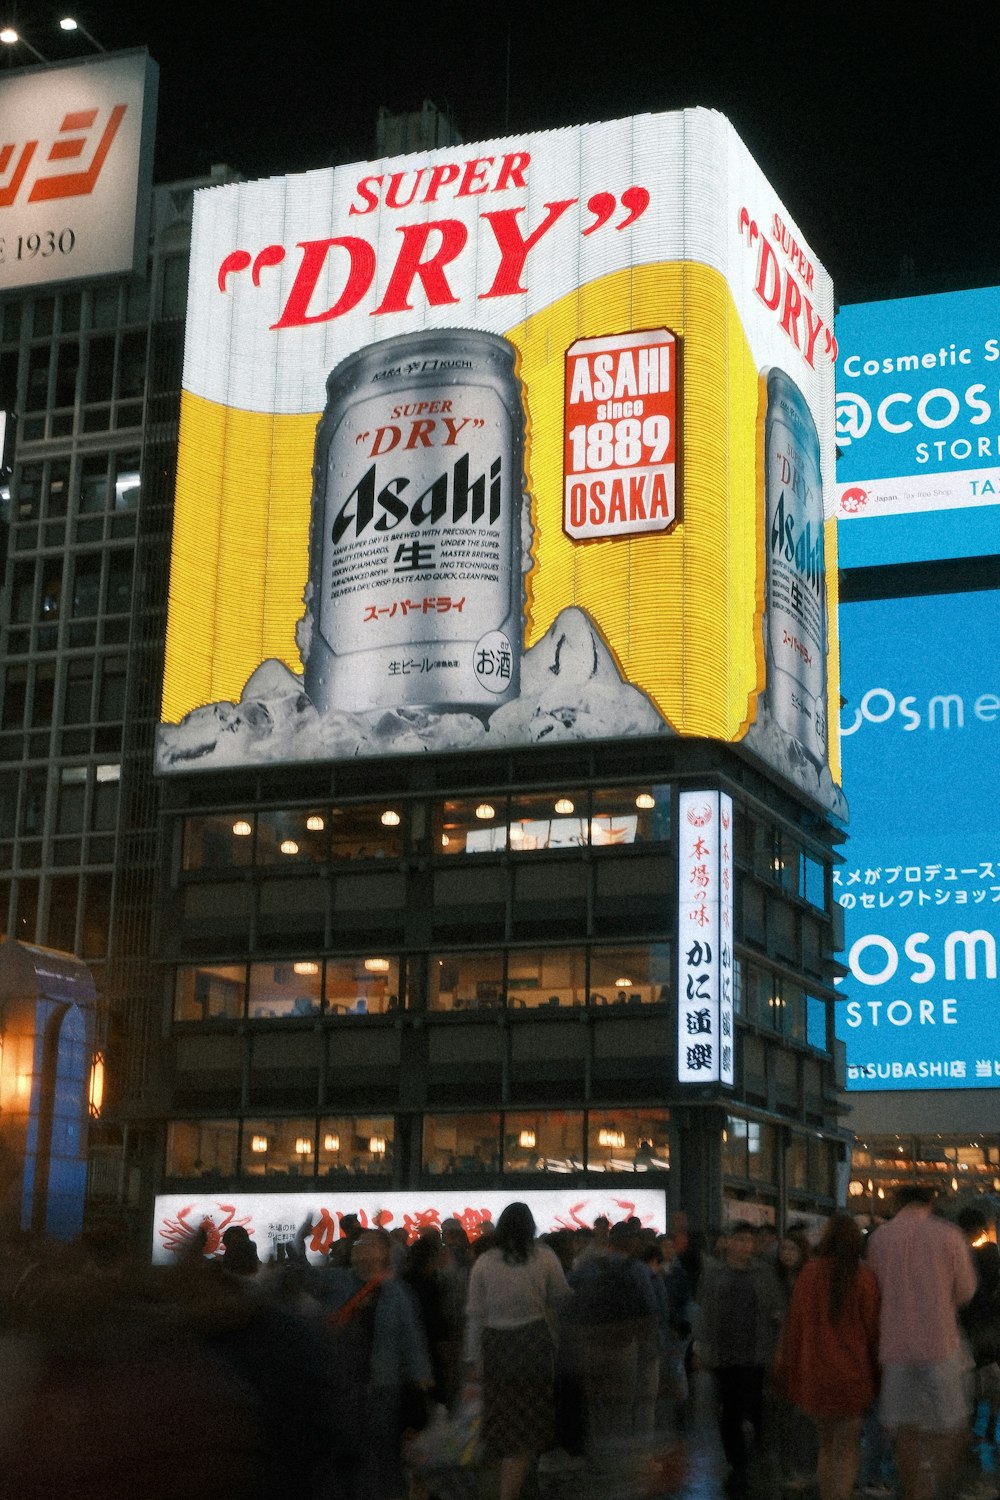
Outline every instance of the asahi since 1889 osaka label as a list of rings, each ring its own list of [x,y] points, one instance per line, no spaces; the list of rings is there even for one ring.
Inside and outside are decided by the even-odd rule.
[[[766,378],[765,468],[767,580],[764,636],[767,661],[766,695],[771,715],[821,768],[828,763],[827,698],[827,628],[822,489],[817,430],[800,389],[784,371],[772,367]]]
[[[320,711],[406,707],[487,713],[517,695],[522,637],[522,509],[524,420],[512,346],[502,337],[462,329],[405,335],[370,346],[342,362],[328,377],[328,404],[317,437],[311,524],[309,605],[312,618],[305,679],[306,692]]]

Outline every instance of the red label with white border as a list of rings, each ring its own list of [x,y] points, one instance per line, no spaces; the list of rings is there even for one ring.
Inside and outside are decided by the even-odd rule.
[[[564,532],[573,539],[610,538],[670,530],[676,519],[677,388],[677,340],[668,329],[653,329],[579,340],[567,349],[564,420]]]

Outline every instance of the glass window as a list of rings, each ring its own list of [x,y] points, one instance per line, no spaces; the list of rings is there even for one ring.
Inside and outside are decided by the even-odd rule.
[[[47,623],[59,619],[61,601],[63,564],[61,558],[45,558],[42,562],[41,585],[38,615],[39,620]]]
[[[805,1190],[809,1187],[808,1154],[806,1137],[793,1133],[786,1155],[787,1186],[792,1189]]]
[[[8,667],[0,717],[0,727],[7,730],[23,727],[27,696],[28,670],[26,666]]]
[[[48,728],[52,722],[55,681],[55,665],[47,663],[39,663],[35,668],[33,699],[30,728]]]
[[[127,613],[130,606],[133,572],[133,557],[131,551],[119,550],[109,554],[105,610],[110,614]]]
[[[512,1008],[550,1008],[582,1006],[586,1001],[585,958],[583,950],[567,949],[538,949],[534,950],[513,950],[508,954],[507,1005]]]
[[[588,827],[588,793],[579,791],[562,793],[524,794],[512,797],[509,818],[509,842],[512,852],[525,852],[534,850],[578,847],[587,845]]]
[[[84,458],[81,475],[78,508],[80,513],[89,514],[103,511],[107,507],[108,497],[108,461],[106,455]]]
[[[244,1122],[242,1145],[241,1173],[245,1176],[286,1176],[313,1177],[316,1170],[316,1122],[312,1119],[249,1119]]]
[[[772,1126],[752,1121],[747,1121],[748,1176],[753,1180],[773,1182],[776,1176],[776,1129]]]
[[[101,567],[101,554],[86,554],[75,558],[74,572],[73,615],[77,618],[98,614]]]
[[[117,824],[117,820],[120,778],[120,766],[116,763],[98,764],[95,773],[95,782],[91,815],[91,827],[92,831],[114,830]]]
[[[756,874],[770,880],[779,879],[782,868],[780,839],[776,829],[770,823],[758,822],[753,825],[753,869]]]
[[[594,791],[590,829],[592,845],[597,846],[668,841],[670,834],[671,791],[669,785],[654,785],[604,789]]]
[[[91,717],[91,704],[93,680],[93,668],[92,661],[74,657],[68,664],[66,684],[63,703],[63,724],[79,724],[89,722]]]
[[[302,959],[270,964],[253,964],[250,969],[249,1014],[251,1019],[289,1018],[318,1015],[321,1009],[322,993],[322,964],[316,959]]]
[[[12,576],[11,599],[11,622],[16,623],[24,623],[30,621],[33,616],[35,572],[35,564],[33,560],[15,562]]]
[[[736,959],[734,963],[733,1010],[735,1015],[746,1015],[747,997],[747,968],[745,962],[741,959]]]
[[[177,970],[173,1019],[179,1021],[204,1021],[242,1017],[246,978],[244,965],[222,965],[187,966]]]
[[[505,1173],[564,1172],[583,1170],[583,1113],[546,1110],[509,1113],[504,1116],[504,1150],[503,1169]]]
[[[328,1012],[341,1015],[385,1014],[400,1009],[399,959],[394,957],[371,955],[352,958],[328,959],[326,967],[326,999]]]
[[[33,770],[26,773],[22,791],[20,831],[24,835],[40,834],[43,828],[48,774],[46,770]]]
[[[290,811],[261,810],[257,817],[256,860],[257,864],[279,864],[284,865],[322,861],[327,859],[329,812],[314,809]]]
[[[132,330],[122,334],[119,352],[118,387],[117,395],[119,399],[143,397],[145,385],[146,351],[146,332]]]
[[[490,796],[486,797],[445,801],[437,811],[435,823],[435,850],[443,854],[486,853],[504,849],[507,845],[506,796]]]
[[[737,906],[738,915],[741,919],[741,924],[736,935],[747,943],[763,949],[766,945],[765,906],[764,892],[754,881],[747,879],[739,882],[739,888],[742,892],[742,903]]]
[[[50,878],[49,887],[49,910],[46,940],[49,947],[66,952],[73,952],[75,948],[77,907],[79,880],[75,875]]]
[[[14,486],[14,502],[11,516],[15,520],[27,520],[38,516],[40,512],[40,504],[42,485],[42,464],[32,464],[23,466],[18,470]]]
[[[44,411],[48,406],[48,385],[50,354],[50,345],[35,346],[30,350],[26,394],[26,411]]]
[[[503,1004],[503,955],[498,952],[468,952],[430,957],[428,1007],[431,1010],[453,1011],[491,1009]]]
[[[9,302],[3,310],[3,338],[8,341],[16,341],[19,337],[22,324],[22,305],[18,302]]]
[[[669,1111],[616,1109],[608,1112],[591,1111],[588,1117],[587,1152],[587,1169],[592,1172],[664,1172],[670,1167]]]
[[[57,346],[56,357],[55,390],[54,394],[56,407],[70,407],[74,405],[76,398],[77,379],[80,361],[80,352],[78,340],[68,340]]]
[[[35,337],[53,334],[55,323],[55,297],[50,295],[45,297],[37,297],[34,302],[33,313],[33,333]]]
[[[332,810],[330,820],[331,854],[334,859],[398,858],[403,852],[407,811],[403,805],[382,803],[371,805],[339,807]]]
[[[785,1036],[801,1041],[806,1039],[806,1018],[805,995],[800,987],[787,980],[783,980],[781,988],[783,1032]]]
[[[92,336],[88,348],[88,367],[84,399],[86,403],[109,402],[112,396],[115,340],[113,334]]]
[[[103,958],[107,952],[112,890],[112,876],[108,874],[88,874],[86,878],[86,898],[84,908],[83,939],[83,958]]]
[[[590,960],[590,1004],[595,1005],[634,1005],[669,1001],[672,991],[670,949],[669,944],[636,944],[592,948]]]
[[[114,509],[119,512],[138,509],[140,495],[140,454],[133,452],[115,456],[115,486]]]
[[[835,1142],[810,1137],[807,1142],[808,1154],[808,1185],[813,1192],[826,1197],[833,1197],[835,1193],[837,1146]]]
[[[252,863],[254,815],[238,813],[198,816],[185,819],[182,867],[186,870],[248,866]]]
[[[68,511],[70,471],[69,461],[52,461],[49,466],[49,477],[46,507],[46,516],[50,519],[60,519],[65,517]]]
[[[171,1121],[168,1127],[166,1158],[166,1175],[180,1177],[230,1178],[236,1175],[238,1122],[234,1120],[202,1120],[198,1121]]]
[[[500,1113],[425,1115],[423,1127],[423,1170],[431,1174],[470,1173],[496,1173],[499,1161]]]
[[[323,1118],[320,1122],[318,1145],[319,1173],[326,1176],[355,1176],[388,1175],[392,1170],[394,1154],[394,1119],[390,1116],[355,1117],[337,1116]]]
[[[16,824],[16,814],[19,776],[16,770],[8,770],[0,773],[0,836],[6,837],[10,836]]]
[[[745,1179],[749,1176],[747,1154],[748,1121],[740,1116],[727,1115],[723,1131],[722,1152],[722,1170],[724,1175]]]
[[[98,720],[104,722],[115,722],[123,720],[125,705],[126,675],[126,659],[119,656],[106,658],[102,666],[100,687],[98,699]]]
[[[83,831],[87,770],[86,766],[63,766],[59,773],[59,799],[57,817],[57,833],[64,834],[79,832]]]

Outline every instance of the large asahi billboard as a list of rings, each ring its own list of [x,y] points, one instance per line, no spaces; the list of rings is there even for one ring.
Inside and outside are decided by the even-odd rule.
[[[680,734],[742,742],[824,805],[840,811],[833,464],[835,346],[831,281],[729,124],[714,112],[698,110],[593,125],[205,191],[195,199],[160,771],[599,738]]]
[[[53,66],[19,69],[0,78],[0,291],[134,270],[145,257],[153,158],[158,70],[145,51],[130,51]]]

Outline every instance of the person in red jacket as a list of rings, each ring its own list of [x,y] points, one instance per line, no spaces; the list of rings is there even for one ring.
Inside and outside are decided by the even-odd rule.
[[[878,1390],[879,1287],[873,1272],[862,1263],[863,1237],[854,1219],[839,1212],[829,1218],[814,1259],[803,1265],[796,1282],[784,1327],[776,1368],[776,1384],[783,1395],[815,1420],[819,1437],[817,1475],[821,1500],[850,1500],[858,1470],[863,1417],[874,1402]]]

